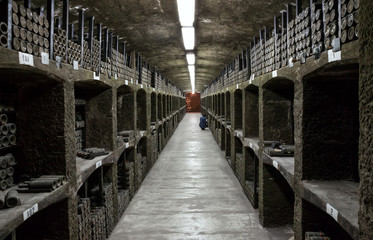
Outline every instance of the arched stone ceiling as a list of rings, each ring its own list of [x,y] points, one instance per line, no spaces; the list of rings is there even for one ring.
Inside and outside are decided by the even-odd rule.
[[[113,31],[115,35],[121,36],[123,41],[127,41],[127,47],[138,51],[150,64],[159,68],[166,77],[182,90],[190,90],[191,88],[181,33],[181,28],[179,23],[176,0],[107,0],[103,1],[93,0],[70,0],[70,8],[81,7],[87,9],[86,16],[95,16],[96,20]],[[273,27],[273,18],[280,15],[280,11],[285,9],[285,4],[296,1],[292,0],[196,0],[196,19],[195,23],[196,33],[196,91],[201,91],[218,76],[222,69],[243,49],[248,45],[252,38],[258,36],[259,30],[266,26]],[[60,7],[62,1],[55,0]],[[38,0],[34,2],[45,2]]]

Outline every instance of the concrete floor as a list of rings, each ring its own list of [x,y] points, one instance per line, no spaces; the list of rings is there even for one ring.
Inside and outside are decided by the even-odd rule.
[[[149,173],[138,192],[135,196],[110,237],[111,240],[187,239],[220,240],[261,239],[289,239],[292,235],[290,228],[263,229],[259,223],[257,214],[245,196],[239,183],[228,164],[209,130],[202,131],[198,126],[200,113],[188,113],[184,118],[160,156],[153,168]]]

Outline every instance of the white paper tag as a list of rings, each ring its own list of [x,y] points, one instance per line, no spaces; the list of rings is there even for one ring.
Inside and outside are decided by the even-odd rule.
[[[114,75],[115,80],[119,79],[118,78],[117,74],[114,74]]]
[[[294,66],[293,59],[292,57],[291,57],[288,62],[289,67],[292,68]]]
[[[226,88],[226,91],[228,91],[228,88]]]
[[[56,56],[55,61],[56,59],[56,64],[57,68],[61,68],[62,66],[62,57],[58,56]]]
[[[253,148],[253,144],[251,143],[249,143],[250,148]]]
[[[128,85],[128,80],[125,80],[125,85]]]
[[[125,146],[127,149],[129,147],[129,143],[126,143]]]
[[[41,63],[45,65],[49,65],[49,54],[44,52],[41,52]]]
[[[328,62],[338,61],[341,60],[341,51],[335,52],[332,51],[334,50],[328,50]]]
[[[252,74],[249,79],[249,83],[252,84],[253,79],[254,81],[255,76],[256,75]]]
[[[155,88],[153,88],[153,92],[155,92]]]
[[[130,80],[133,85],[133,78],[130,79]]]
[[[141,84],[140,87],[143,88],[143,84]]]
[[[277,70],[273,71],[272,72],[272,76],[273,78],[277,77]]]
[[[100,161],[96,163],[96,169],[102,166],[102,160],[100,160]]]
[[[33,55],[20,52],[19,53],[19,62],[20,64],[25,65],[34,66],[34,64]]]
[[[28,219],[30,217],[37,212],[38,212],[38,205],[36,202],[36,204],[32,206],[32,207],[28,209],[23,212],[23,217],[24,221]]]
[[[100,80],[100,75],[96,75],[96,72],[93,72],[93,76],[95,80]]]
[[[78,61],[75,61],[74,59],[73,64],[73,69],[75,70],[79,70],[79,65]]]
[[[327,202],[326,208],[326,212],[331,216],[337,221],[338,221],[338,211],[329,204]]]
[[[236,83],[236,89],[240,88],[239,87],[238,83],[237,85]]]
[[[277,161],[273,161],[273,165],[277,170],[278,168],[278,162]]]

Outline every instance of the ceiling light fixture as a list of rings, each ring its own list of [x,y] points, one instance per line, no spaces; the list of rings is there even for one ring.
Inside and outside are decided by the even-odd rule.
[[[195,0],[177,0],[177,4],[179,17],[179,21],[182,28],[182,36],[185,50],[189,51],[194,50],[195,46],[195,30],[193,26],[195,19]],[[188,64],[188,68],[192,89],[192,94],[196,93],[195,92],[195,65],[194,67],[195,61],[195,54],[192,52],[186,54]]]
[[[182,35],[185,49],[188,50],[193,50],[195,45],[195,35],[194,28],[192,27],[182,27]]]
[[[192,90],[192,94],[196,93],[195,92],[195,66],[193,65],[188,65],[188,69],[190,77],[191,84]]]
[[[195,63],[195,54],[193,53],[187,53],[186,56],[188,64],[189,65],[194,65]]]
[[[178,10],[179,16],[179,20],[182,27],[187,26],[192,27],[194,22],[195,10],[195,0],[177,0]]]

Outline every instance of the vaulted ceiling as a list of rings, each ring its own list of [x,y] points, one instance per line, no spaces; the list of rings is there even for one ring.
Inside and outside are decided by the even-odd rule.
[[[176,0],[107,0],[103,1],[91,0],[70,0],[70,7],[81,7],[87,9],[86,16],[95,16],[96,22],[100,22],[112,30],[114,34],[123,37],[122,40],[127,42],[127,47],[138,51],[152,66],[157,66],[165,76],[181,89],[186,91],[191,89],[180,25],[178,18],[177,5]],[[279,16],[281,10],[285,10],[285,5],[295,0],[196,0],[196,14],[195,18],[196,40],[196,91],[201,91],[218,76],[222,69],[243,49],[248,45],[252,38],[258,36],[259,30],[266,26],[273,26],[273,16]]]

